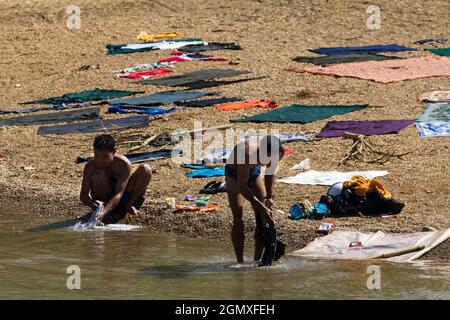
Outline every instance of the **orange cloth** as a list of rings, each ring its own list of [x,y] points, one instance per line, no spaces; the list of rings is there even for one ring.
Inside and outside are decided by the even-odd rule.
[[[375,191],[378,191],[383,197],[388,198],[392,197],[390,192],[386,190],[382,184],[378,181],[374,179],[367,179],[361,176],[353,176],[351,179],[344,182],[343,186],[349,188],[354,187],[355,193],[359,196],[364,196],[368,193]]]
[[[239,102],[231,102],[220,104],[215,104],[214,106],[217,110],[222,111],[230,111],[243,109],[247,108],[251,108],[258,107],[266,109],[269,108],[276,108],[280,105],[278,105],[272,100],[247,100],[249,101]]]

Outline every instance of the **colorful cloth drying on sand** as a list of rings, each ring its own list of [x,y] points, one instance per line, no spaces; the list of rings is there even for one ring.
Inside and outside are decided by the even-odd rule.
[[[339,115],[364,109],[368,107],[367,105],[350,105],[346,106],[326,105],[311,106],[299,105],[293,105],[287,106],[272,110],[268,112],[257,114],[257,115],[235,120],[237,122],[259,122],[294,123],[306,123],[327,118],[335,115]]]
[[[146,32],[142,31],[136,38],[143,41],[148,42],[155,42],[163,40],[168,40],[177,39],[181,37],[181,34],[177,32],[165,32],[151,35]]]
[[[162,91],[150,95],[133,98],[115,100],[110,103],[112,105],[118,104],[135,105],[139,106],[140,105],[165,105],[170,104],[177,101],[181,101],[192,100],[205,96],[216,95],[218,92],[209,92],[187,91]]]
[[[446,136],[450,136],[450,102],[442,102],[438,103],[429,103],[425,105],[425,110],[422,115],[418,118],[416,122],[416,126],[419,132],[421,137],[429,137]]]
[[[231,102],[219,104],[214,104],[214,108],[220,111],[231,111],[257,107],[265,109],[274,108],[280,107],[272,100],[247,100],[249,101],[239,102]]]
[[[96,89],[64,94],[63,96],[49,98],[45,99],[35,100],[29,102],[21,103],[22,104],[49,104],[76,103],[80,103],[92,101],[107,100],[133,95],[144,93],[143,91],[134,91],[114,90],[110,90],[100,89],[96,88]]]
[[[322,138],[339,137],[343,136],[346,132],[364,135],[368,136],[373,135],[379,135],[397,133],[401,130],[405,128],[414,122],[414,120],[378,120],[374,121],[334,121],[328,122],[322,130],[316,137]]]
[[[132,44],[127,44],[113,45],[109,44],[105,47],[108,51],[108,54],[112,55],[117,54],[123,54],[141,52],[154,50],[177,49],[184,46],[196,44],[201,44],[204,42],[200,39],[194,38],[194,39],[165,40],[157,42]]]
[[[348,54],[330,55],[311,57],[299,56],[292,59],[294,61],[304,63],[312,63],[316,65],[327,65],[332,64],[347,63],[367,61],[373,61],[388,60],[401,59],[400,57],[390,56],[368,53],[356,53],[352,54]]]
[[[139,114],[156,115],[166,114],[172,112],[176,110],[176,108],[166,109],[165,109],[154,107],[132,106],[117,104],[118,105],[113,105],[109,107],[107,113],[117,113],[122,114],[135,113]]]
[[[74,109],[88,107],[92,105],[93,104],[87,103],[82,103],[78,104],[61,104],[50,106],[42,107],[38,107],[26,109],[16,110],[0,110],[0,115],[7,114],[26,114],[35,112],[46,111],[57,111],[61,110]]]
[[[227,61],[227,59],[225,58],[217,57],[219,58],[204,55],[200,54],[193,53],[173,52],[169,58],[162,59],[158,62],[163,63],[174,63],[178,62],[195,61]]]
[[[225,50],[240,50],[242,49],[238,44],[232,43],[207,42],[205,42],[201,44],[190,44],[180,48],[179,47],[179,51],[191,53],[201,52],[204,51]]]
[[[232,77],[250,73],[250,71],[244,70],[220,69],[204,69],[206,70],[201,70],[187,73],[183,74],[170,76],[159,79],[144,80],[138,83],[144,84],[148,84],[160,86],[180,86],[189,84],[195,82],[205,80],[209,80],[217,78],[228,77]]]
[[[100,107],[94,107],[90,108],[86,108],[68,111],[48,113],[44,114],[21,116],[12,118],[0,119],[0,127],[5,126],[19,126],[36,125],[54,123],[61,123],[66,122],[81,121],[99,118],[100,111]]]
[[[378,181],[374,179],[367,179],[361,176],[353,176],[352,178],[344,182],[343,186],[347,188],[354,188],[354,192],[359,196],[363,197],[367,194],[371,192],[376,191],[381,195],[386,198],[391,198],[392,196],[390,192],[386,190],[384,186]]]
[[[192,178],[200,178],[209,177],[224,176],[225,174],[225,168],[223,167],[206,167],[208,168],[196,169],[192,170],[191,172],[187,173],[187,177]]]
[[[132,73],[127,74],[119,75],[119,77],[133,79],[146,79],[157,76],[162,75],[168,74],[172,72],[170,69],[154,69],[156,70],[144,71],[143,71]]]
[[[445,102],[449,101],[450,103],[450,91],[434,91],[430,92],[427,92],[421,95],[420,99],[421,101],[432,102]]]
[[[415,51],[418,49],[403,46],[396,44],[388,44],[384,45],[372,45],[364,46],[342,47],[332,47],[326,48],[310,49],[309,51],[319,54],[330,55],[337,55],[361,53],[371,53],[392,52]]]
[[[124,118],[106,120],[100,119],[93,121],[76,123],[72,123],[60,125],[39,127],[38,132],[39,135],[52,134],[61,134],[80,133],[84,133],[101,131],[105,131],[109,129],[130,128],[135,128],[148,127],[149,116],[133,116]]]
[[[344,77],[352,77],[384,83],[399,82],[397,81],[410,80],[438,76],[450,76],[450,58],[434,56],[429,55],[425,57],[404,59],[377,61],[358,62],[354,63],[339,64],[322,67],[318,66],[290,69],[290,71],[299,72],[307,72],[316,74],[337,76]]]
[[[387,175],[389,173],[386,171],[353,171],[349,172],[327,171],[320,171],[311,170],[304,172],[300,173],[295,176],[279,179],[276,181],[291,184],[298,184],[321,185],[333,185],[334,183],[343,182],[350,179],[355,176],[361,176],[367,179],[372,179],[376,177]]]
[[[162,68],[166,68],[173,67],[175,63],[164,63],[156,62],[154,63],[136,64],[130,67],[120,70],[114,71],[116,77],[122,77],[127,75],[128,74],[140,71],[144,71]]]
[[[446,57],[450,57],[450,48],[437,48],[433,49],[426,49],[429,51],[437,55],[446,56]]]

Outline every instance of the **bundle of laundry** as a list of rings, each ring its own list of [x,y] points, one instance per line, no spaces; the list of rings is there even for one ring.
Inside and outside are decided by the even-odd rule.
[[[390,192],[376,179],[367,179],[361,176],[353,176],[352,178],[342,183],[338,183],[334,184],[328,189],[327,194],[322,196],[319,202],[325,204],[333,215],[348,216],[361,214],[366,215],[378,216],[383,215],[395,215],[401,212],[405,204],[393,198]]]

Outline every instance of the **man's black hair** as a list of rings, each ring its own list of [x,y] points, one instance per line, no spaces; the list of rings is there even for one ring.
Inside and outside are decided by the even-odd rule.
[[[267,154],[269,157],[277,152],[281,157],[284,156],[285,150],[283,146],[282,147],[282,142],[277,136],[271,135],[265,135],[261,140],[261,144],[265,144],[267,152]]]
[[[103,134],[96,137],[93,144],[94,150],[103,151],[109,151],[114,152],[116,143],[115,139],[110,135],[106,134]]]

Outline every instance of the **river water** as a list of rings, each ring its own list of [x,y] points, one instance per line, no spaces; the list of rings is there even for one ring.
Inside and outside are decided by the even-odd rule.
[[[381,289],[368,289],[367,284],[369,262],[313,260],[290,257],[285,258],[271,268],[256,268],[252,263],[236,266],[231,245],[219,242],[197,240],[166,234],[155,234],[141,229],[119,230],[102,229],[83,231],[75,231],[65,228],[76,222],[63,219],[16,214],[0,213],[0,299],[326,299],[450,299],[450,265],[436,262],[418,262],[411,264],[378,263],[381,273]],[[80,283],[80,289],[69,289],[67,283],[70,276],[69,284]],[[67,273],[68,267],[71,272],[75,269],[80,272],[79,282],[73,280],[78,273]],[[247,257],[250,261],[252,253],[250,246],[247,250]]]

